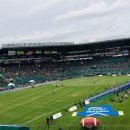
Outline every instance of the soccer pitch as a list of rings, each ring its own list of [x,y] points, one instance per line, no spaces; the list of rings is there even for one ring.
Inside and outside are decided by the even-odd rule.
[[[92,94],[103,91],[106,87],[110,87],[119,85],[127,81],[130,81],[130,77],[128,76],[104,76],[100,77],[96,76],[98,77],[84,77],[71,79],[60,81],[63,86],[63,87],[59,85],[60,86],[56,87],[56,83],[52,83],[43,85],[33,88],[29,88],[17,91],[15,91],[4,93],[0,93],[0,124],[16,124],[30,127],[30,130],[48,130],[48,128],[45,121],[46,117],[50,117],[50,116],[59,112],[61,112],[63,116],[60,118],[52,121],[50,124],[49,130],[57,130],[59,125],[64,130],[82,130],[82,129],[79,124],[79,121],[84,117],[72,117],[72,113],[70,112],[65,113],[64,108],[68,108],[72,107],[74,103]],[[100,130],[127,130],[130,128],[129,124],[130,118],[130,97],[127,98],[129,99],[124,99],[122,103],[116,102],[110,102],[108,97],[105,98],[97,102],[89,104],[90,106],[95,105],[93,106],[108,104],[112,106],[113,111],[117,111],[121,110],[124,111],[125,116],[115,116],[117,117],[109,116],[105,116],[95,117],[100,120],[101,124],[97,129]],[[75,111],[83,111],[83,106],[82,108],[79,108]],[[121,94],[124,95],[124,93]]]

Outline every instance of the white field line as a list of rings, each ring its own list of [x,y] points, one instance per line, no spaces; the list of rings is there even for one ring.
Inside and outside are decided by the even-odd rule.
[[[68,106],[73,105],[71,104],[73,103],[69,104],[56,110],[50,112],[45,114],[40,115],[31,120],[28,121],[21,124],[19,125],[24,125],[34,121],[49,114],[56,112],[59,110],[60,110]]]
[[[50,112],[45,114],[40,115],[31,120],[28,121],[21,124],[19,125],[24,125],[34,121],[49,114],[56,112],[59,110],[60,110],[68,106],[73,105],[71,104],[73,103],[69,104],[56,110]],[[97,87],[97,89],[98,89],[98,88]],[[95,90],[94,89],[94,91],[95,91]]]

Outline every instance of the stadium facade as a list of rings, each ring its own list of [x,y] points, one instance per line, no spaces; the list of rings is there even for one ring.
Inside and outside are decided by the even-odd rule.
[[[130,48],[130,44],[129,46],[130,40],[130,39],[120,39],[116,40],[112,40],[99,42],[89,43],[74,44],[73,42],[66,42],[38,43],[29,43],[9,44],[3,44],[1,49],[0,50],[0,62],[1,66],[3,64],[17,63],[22,63],[22,61],[29,62],[29,60],[34,61],[32,62],[37,62],[38,59],[40,59],[40,61],[61,61],[80,60],[93,59],[103,57],[114,57],[129,56]]]

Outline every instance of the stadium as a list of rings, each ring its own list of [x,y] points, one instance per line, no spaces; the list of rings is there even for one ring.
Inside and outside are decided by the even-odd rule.
[[[86,129],[109,130],[126,130],[130,129],[129,121],[130,119],[130,113],[129,109],[130,103],[129,97],[130,91],[130,38],[125,38],[123,39],[117,39],[94,42],[75,44],[72,42],[59,42],[21,43],[3,44],[0,50],[0,125],[0,130],[82,130]],[[80,119],[91,116],[98,119],[100,123],[98,127],[94,128],[91,127],[85,128],[80,125]],[[86,114],[88,109],[91,114]],[[99,113],[97,108],[100,108]]]

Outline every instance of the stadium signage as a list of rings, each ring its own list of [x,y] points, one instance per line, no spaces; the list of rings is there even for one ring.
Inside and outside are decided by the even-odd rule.
[[[9,50],[8,53],[9,56],[14,55],[16,55],[16,51],[13,51]]]
[[[93,96],[87,99],[91,102],[96,101],[96,100],[105,96],[112,93],[112,92],[116,92],[116,91],[120,90],[120,92],[126,90],[124,89],[129,89],[130,87],[130,82],[127,82],[119,86],[115,87],[113,87],[113,88],[103,92],[95,96]]]
[[[61,117],[62,116],[61,112],[58,113],[53,115],[53,119],[56,119]]]
[[[74,106],[70,108],[69,111],[71,112],[77,110],[77,106]]]
[[[89,106],[87,106],[85,107],[83,112],[77,112],[72,114],[72,116],[119,116],[124,115],[123,111],[119,111],[113,112],[111,106],[109,105],[104,105],[95,107]]]
[[[90,103],[89,100],[85,100],[85,105],[88,105]]]

